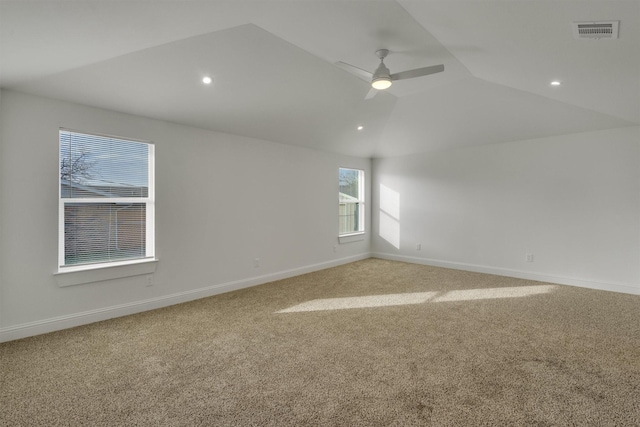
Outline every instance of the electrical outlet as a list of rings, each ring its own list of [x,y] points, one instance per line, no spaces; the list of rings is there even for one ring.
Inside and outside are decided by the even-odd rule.
[[[534,260],[534,255],[530,253],[529,253],[527,254],[526,255],[526,262],[533,262]]]
[[[153,275],[147,275],[146,278],[145,286],[148,287],[150,287],[154,285]]]
[[[260,258],[255,258],[254,261],[254,268],[256,268],[260,267]]]
[[[337,247],[335,244],[333,247],[333,251],[334,253],[337,252]]]
[[[416,250],[419,251],[421,250],[421,243],[417,243],[416,246]]]

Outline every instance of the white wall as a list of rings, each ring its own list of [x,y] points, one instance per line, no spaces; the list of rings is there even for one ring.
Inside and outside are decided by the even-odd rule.
[[[395,158],[370,160],[330,154],[313,150],[197,129],[8,91],[0,91],[0,341],[12,339],[175,303],[364,258],[372,251],[382,257],[640,294],[640,127],[634,127]],[[154,141],[156,145],[157,204],[156,231],[158,265],[152,286],[147,288],[144,275],[60,288],[53,275],[57,268],[58,131],[59,127]],[[366,226],[373,238],[341,245],[337,244],[337,171],[339,166],[362,168],[371,177],[372,223]],[[525,262],[525,253],[534,253],[534,263]],[[253,258],[261,258],[261,267],[253,268]]]
[[[405,157],[374,160],[372,253],[377,256],[414,262],[640,294],[640,127],[629,127],[611,130],[516,142]],[[526,253],[534,254],[534,262],[525,262]]]
[[[1,94],[0,126],[0,231],[2,238],[0,245],[0,340],[7,340],[152,308],[268,281],[367,257],[369,252],[369,240],[339,245],[337,240],[338,220],[338,167],[343,166],[365,169],[367,178],[371,176],[370,160],[330,154],[308,149],[224,134],[7,91]],[[159,260],[152,287],[145,287],[145,276],[140,276],[59,288],[53,274],[57,269],[58,131],[59,127],[152,141],[156,144],[156,255]],[[253,268],[254,258],[260,258],[261,267]]]

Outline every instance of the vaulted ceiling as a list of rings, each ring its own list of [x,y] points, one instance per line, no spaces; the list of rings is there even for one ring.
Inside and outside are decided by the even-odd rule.
[[[362,0],[98,1],[0,1],[0,86],[9,89],[213,130],[364,157],[391,156],[636,125],[640,124],[640,0],[473,0]],[[382,47],[391,50],[385,62],[392,72],[439,64],[446,66],[443,73],[395,82],[391,88],[366,101],[369,84],[334,65],[339,60],[373,72],[379,61],[373,52]],[[620,20],[619,39],[578,40],[573,37],[571,22]],[[202,85],[201,78],[207,74],[214,79],[212,85]],[[551,80],[562,81],[561,87],[550,87]]]

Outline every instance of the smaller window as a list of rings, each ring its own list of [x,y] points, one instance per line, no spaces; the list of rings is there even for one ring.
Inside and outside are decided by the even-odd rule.
[[[365,222],[364,213],[364,171],[355,169],[339,168],[339,236],[365,232],[364,227]]]

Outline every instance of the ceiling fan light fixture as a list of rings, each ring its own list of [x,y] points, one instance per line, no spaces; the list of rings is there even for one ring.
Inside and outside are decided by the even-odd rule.
[[[378,90],[383,90],[389,88],[392,84],[392,82],[389,76],[381,76],[373,79],[371,86],[374,88]]]
[[[372,84],[371,82],[372,87],[378,90],[383,90],[389,88],[392,84],[392,82],[389,69],[385,65],[383,61],[387,51],[382,55],[379,54],[381,61],[378,67],[373,75]],[[376,53],[383,51],[381,50]]]

